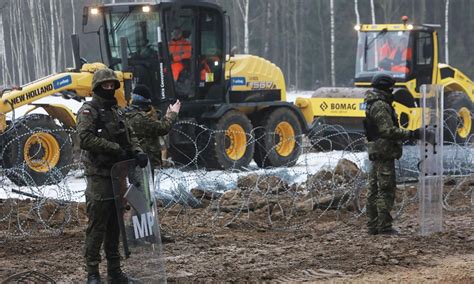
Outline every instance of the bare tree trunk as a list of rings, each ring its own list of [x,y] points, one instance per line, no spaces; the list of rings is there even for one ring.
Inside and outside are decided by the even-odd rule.
[[[449,8],[450,0],[446,0],[445,11],[445,63],[448,64],[449,64]]]
[[[57,10],[56,16],[58,27],[58,34],[60,46],[60,51],[61,61],[59,65],[60,70],[64,70],[67,65],[66,50],[66,35],[64,21],[63,1],[57,1],[59,2],[59,6]]]
[[[324,28],[323,12],[322,11],[323,6],[321,1],[317,1],[318,7],[318,18],[320,33],[320,39],[319,41],[321,46],[322,64],[321,64],[323,71],[323,79],[325,85],[328,81],[328,77],[327,58],[325,41]]]
[[[1,10],[0,11],[0,60],[1,76],[2,82],[1,80],[0,86],[5,84],[6,86],[7,82],[7,71],[6,73],[7,68],[6,63],[6,55],[5,38],[4,33],[3,16]]]
[[[295,51],[294,58],[295,85],[297,91],[299,88],[299,63],[298,65],[299,59],[299,47],[298,43],[300,42],[299,34],[298,19],[298,11],[299,13],[298,5],[299,1],[294,1],[293,14],[293,18],[294,38],[294,49]]]
[[[284,62],[286,68],[287,82],[289,86],[291,86],[293,82],[292,81],[290,53],[290,42],[288,32],[288,26],[284,24],[282,24],[282,34],[285,34],[284,41],[285,45],[284,46]],[[283,11],[280,16],[285,20],[281,22],[283,23],[287,23],[289,19],[287,11],[289,11],[289,4],[286,0],[284,8],[283,6]]]
[[[57,64],[56,55],[56,49],[55,38],[54,9],[54,4],[53,0],[50,0],[50,14],[51,34],[50,32],[51,40],[51,53],[50,51],[51,58],[50,65],[50,69],[52,73],[56,73],[56,62]]]
[[[331,31],[331,84],[334,88],[336,84],[335,63],[335,28],[334,7],[334,0],[330,0],[330,13],[331,21],[330,19]]]
[[[46,42],[49,42],[49,37],[47,36],[48,32],[48,23],[47,18],[43,15],[47,15],[45,5],[41,5],[39,8],[40,12],[39,12],[41,31],[40,35],[41,39],[41,41],[40,48],[46,45]],[[52,58],[50,52],[46,49],[41,49],[43,60],[41,60],[42,72],[41,77],[46,75],[50,73],[50,69],[48,65],[48,59]]]
[[[37,19],[34,12],[36,10],[34,6],[35,6],[36,1],[32,0],[29,0],[28,3],[29,9],[32,25],[33,30],[32,45],[34,61],[33,62],[34,69],[33,76],[34,78],[38,78],[40,72],[39,67],[41,58],[40,53],[41,44],[39,40],[39,35],[40,31],[38,31],[37,24]]]
[[[240,12],[242,16],[244,27],[244,54],[249,54],[249,0],[238,0],[238,5]]]
[[[426,23],[426,2],[425,0],[421,0],[421,2],[420,0],[421,6],[419,10],[421,13],[421,24]]]
[[[356,18],[356,24],[359,25],[360,25],[360,16],[358,6],[358,0],[354,0],[354,7]]]
[[[297,67],[298,72],[299,76],[297,78],[298,82],[298,89],[305,88],[305,81],[306,75],[304,72],[308,62],[306,59],[304,45],[303,43],[307,40],[305,37],[303,19],[306,14],[303,1],[299,2],[298,15],[297,20],[298,18],[298,24],[299,28],[297,41],[299,54],[297,61],[298,62]]]
[[[376,24],[375,9],[374,0],[371,0],[370,2],[371,8],[371,12],[372,24]]]
[[[15,45],[16,45],[15,49],[17,53],[17,60],[13,62],[15,62],[17,71],[18,71],[18,82],[19,84],[23,84],[24,80],[23,55],[22,48],[21,25],[19,18],[21,18],[20,7],[20,2],[14,2],[15,7],[15,11],[14,24],[12,22],[14,32],[15,40]]]
[[[245,54],[249,54],[250,50],[249,52],[249,0],[245,0],[245,9],[244,28],[244,52]]]
[[[9,34],[10,42],[9,40],[10,46],[10,51],[11,55],[10,58],[13,66],[13,62],[17,62],[17,55],[16,51],[17,51],[14,45],[15,41],[14,40],[13,32],[14,33],[13,29],[13,25],[14,21],[13,12],[14,8],[12,3],[9,8],[9,18],[8,16],[9,22]],[[9,71],[11,75],[11,83],[14,84],[18,84],[17,78],[16,73],[17,75],[16,69],[10,67]]]
[[[266,11],[265,30],[265,36],[264,51],[263,53],[265,58],[269,58],[270,40],[271,30],[270,32],[272,21],[272,2],[270,1],[268,1],[266,7]]]
[[[23,79],[22,84],[31,81],[32,76],[31,73],[31,69],[28,64],[29,54],[31,50],[27,45],[28,44],[29,32],[26,25],[27,21],[21,20],[19,23],[19,30],[20,44],[19,48],[22,55],[22,66],[20,67],[23,72]],[[20,19],[25,19],[24,12],[23,4],[28,4],[24,1],[19,1],[18,11],[18,15]]]

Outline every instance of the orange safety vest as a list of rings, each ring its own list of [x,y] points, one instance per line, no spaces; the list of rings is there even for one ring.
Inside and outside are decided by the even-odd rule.
[[[190,42],[183,38],[178,39],[180,40],[172,41],[169,45],[169,51],[173,62],[179,62],[185,59],[190,59],[192,56],[192,47],[191,42]]]
[[[200,73],[200,77],[201,81],[206,81],[206,75],[207,73],[211,73],[212,71],[206,61],[204,60],[202,63],[202,67]]]
[[[397,48],[392,48],[386,43],[381,47],[380,52],[380,54],[382,59],[387,58],[393,60],[394,60],[397,54],[398,50]],[[412,58],[412,48],[406,48],[401,51],[402,53],[401,55],[402,61],[410,61]],[[391,71],[399,73],[408,73],[410,70],[407,66],[403,65],[395,65],[391,67]]]
[[[389,48],[391,47],[387,44],[385,44],[381,47],[380,52],[381,58],[388,58],[392,60],[394,60],[396,56],[398,49],[396,48]],[[410,48],[406,48],[402,50],[402,60],[411,60],[412,58],[412,49]]]
[[[192,57],[192,46],[190,42],[183,38],[179,38],[181,39],[171,41],[169,45],[169,51],[172,61],[171,67],[173,75],[174,80],[177,81],[181,72],[184,68],[184,65],[182,64],[182,60],[189,59]]]

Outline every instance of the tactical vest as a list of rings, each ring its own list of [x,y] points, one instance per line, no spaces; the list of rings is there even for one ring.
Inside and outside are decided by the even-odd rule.
[[[368,141],[371,142],[375,141],[381,138],[380,135],[377,125],[374,122],[370,114],[371,109],[374,102],[378,101],[379,100],[374,100],[367,104],[365,113],[366,117],[363,121],[365,133]],[[399,127],[399,123],[397,114],[396,114],[395,110],[391,104],[387,103],[389,105],[391,112],[391,117],[393,124],[397,127]]]
[[[131,145],[130,141],[130,137],[124,112],[118,107],[114,106],[109,110],[107,110],[99,105],[100,104],[93,100],[85,103],[90,106],[96,110],[98,114],[98,118],[96,121],[97,128],[96,131],[96,135],[109,141],[115,142],[125,148]]]
[[[128,124],[126,120],[124,112],[119,107],[115,106],[111,107],[110,110],[103,107],[95,100],[93,100],[83,103],[91,107],[99,114],[95,122],[96,126],[96,136],[119,144],[122,149],[129,150],[131,151],[131,142]],[[94,165],[100,167],[111,168],[114,164],[120,160],[120,158],[112,155],[102,154],[87,153],[86,156],[89,161]]]
[[[370,161],[379,160],[384,160],[399,159],[402,155],[403,150],[401,141],[392,139],[386,139],[380,136],[380,132],[375,122],[369,113],[374,109],[372,109],[374,101],[373,101],[367,105],[366,114],[366,118],[364,121],[364,127],[366,132],[366,136],[368,140],[367,147],[367,153]],[[395,111],[393,107],[389,103],[390,114],[394,127],[399,127],[398,118]]]

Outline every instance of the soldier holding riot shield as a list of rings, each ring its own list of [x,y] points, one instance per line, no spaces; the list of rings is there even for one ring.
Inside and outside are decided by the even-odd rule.
[[[367,91],[365,100],[366,106],[366,117],[364,121],[364,126],[367,139],[368,155],[371,162],[368,180],[368,192],[366,209],[368,220],[367,224],[368,234],[372,235],[381,234],[395,235],[400,232],[392,227],[392,220],[391,211],[394,204],[396,187],[395,164],[395,159],[399,159],[402,155],[402,143],[404,139],[420,140],[423,132],[419,129],[412,131],[400,128],[397,115],[392,105],[394,100],[393,89],[396,83],[394,78],[389,73],[378,73],[373,77],[372,84],[373,89]],[[435,137],[429,132],[425,132],[426,140],[433,145]]]
[[[144,168],[148,162],[147,155],[142,151],[126,120],[122,109],[120,109],[114,96],[116,90],[121,86],[114,71],[110,69],[100,69],[94,74],[92,88],[94,93],[91,101],[84,103],[78,113],[77,128],[81,149],[85,151],[84,159],[85,173],[87,178],[86,201],[88,219],[88,226],[86,231],[85,250],[87,273],[87,283],[102,283],[99,272],[100,254],[100,247],[104,246],[107,263],[108,281],[115,283],[128,283],[129,277],[121,270],[119,248],[119,238],[120,232],[115,203],[111,174],[112,166],[118,162],[129,159],[135,159],[137,164]]]

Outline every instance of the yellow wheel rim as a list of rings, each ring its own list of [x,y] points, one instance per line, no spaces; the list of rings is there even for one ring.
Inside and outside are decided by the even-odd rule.
[[[229,158],[235,161],[241,159],[244,155],[246,150],[247,142],[247,137],[245,132],[243,128],[238,124],[233,124],[228,127],[225,133],[226,137],[226,153]]]
[[[462,138],[466,138],[470,135],[472,127],[472,120],[471,113],[469,109],[465,107],[462,107],[458,112],[458,116],[460,120],[460,125],[458,129],[457,130],[458,135]]]
[[[286,157],[290,155],[293,151],[294,150],[296,145],[295,136],[295,132],[292,126],[292,125],[285,121],[283,121],[278,124],[275,130],[275,134],[276,134],[278,140],[278,144],[276,146],[276,152],[281,156]]]
[[[55,167],[58,163],[60,155],[60,147],[58,142],[52,134],[41,132],[35,133],[29,137],[25,143],[24,148],[24,159],[27,165],[33,170],[37,172],[44,173],[48,172],[51,168]]]

